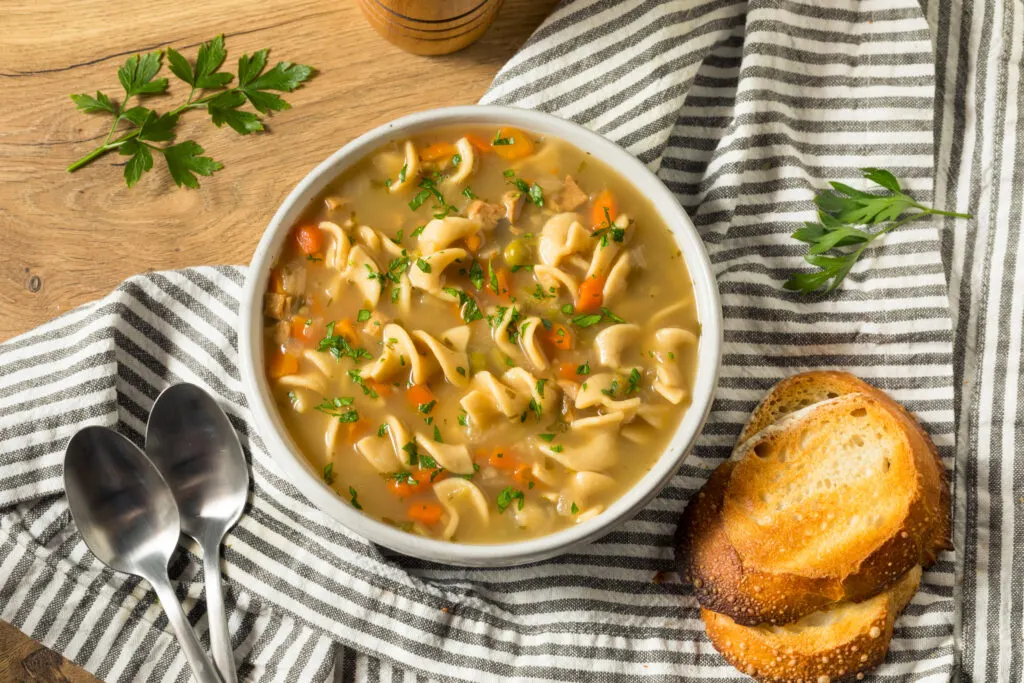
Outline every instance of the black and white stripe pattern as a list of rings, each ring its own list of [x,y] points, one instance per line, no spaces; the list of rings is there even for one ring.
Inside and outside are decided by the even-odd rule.
[[[107,680],[183,680],[185,666],[151,591],[98,566],[76,534],[61,493],[60,462],[66,440],[84,424],[112,424],[138,442],[154,397],[168,382],[194,381],[220,397],[252,458],[255,499],[225,548],[232,631],[244,674],[255,680],[327,681],[336,667],[342,680],[740,680],[705,639],[693,599],[671,574],[671,534],[688,497],[727,453],[749,410],[772,382],[804,368],[844,367],[882,387],[919,414],[955,475],[959,560],[949,553],[924,577],[921,590],[902,618],[879,679],[946,680],[954,669],[955,566],[963,572],[962,664],[970,680],[1020,680],[1024,535],[1021,467],[1012,457],[1023,439],[1020,367],[1024,260],[1020,242],[1024,161],[1020,146],[1022,9],[1016,0],[964,1],[963,10],[933,1],[922,10],[913,0],[849,2],[705,0],[697,2],[583,0],[563,3],[497,77],[485,100],[538,108],[584,123],[615,140],[648,163],[677,194],[705,238],[721,287],[727,332],[722,379],[711,417],[694,453],[664,493],[624,527],[592,546],[548,562],[507,571],[455,569],[386,554],[321,515],[277,472],[250,426],[236,366],[235,322],[243,270],[202,268],[137,276],[106,298],[0,346],[0,616]],[[841,291],[827,298],[801,298],[779,289],[802,251],[787,234],[810,214],[810,198],[829,179],[855,181],[862,166],[889,167],[920,199],[976,215],[972,222],[920,223],[892,234],[854,269]],[[186,608],[204,639],[206,626],[197,558],[189,551],[173,567]]]

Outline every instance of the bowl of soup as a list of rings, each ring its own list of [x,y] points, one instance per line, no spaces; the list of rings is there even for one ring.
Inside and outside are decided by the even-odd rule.
[[[717,287],[699,236],[672,194],[641,162],[594,132],[547,114],[505,107],[478,106],[438,109],[401,118],[350,142],[315,169],[291,192],[269,224],[251,263],[241,304],[240,364],[256,427],[275,462],[313,504],[371,542],[423,559],[470,566],[501,566],[541,560],[598,537],[638,512],[673,476],[698,434],[711,404],[720,361],[722,327]]]

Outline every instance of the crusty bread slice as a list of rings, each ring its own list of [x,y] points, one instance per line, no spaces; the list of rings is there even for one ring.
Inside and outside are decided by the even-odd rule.
[[[862,600],[883,591],[913,566],[929,559],[936,522],[938,489],[933,456],[908,422],[878,397],[855,392],[817,403],[767,427],[739,447],[736,460],[722,465],[688,507],[681,525],[677,560],[681,575],[694,584],[701,606],[729,616],[742,625],[785,624],[841,600]]]
[[[952,549],[950,495],[944,467],[936,447],[915,417],[886,393],[849,373],[840,371],[810,371],[793,375],[778,382],[765,396],[754,410],[737,440],[735,460],[743,443],[762,430],[785,419],[794,413],[818,403],[851,393],[861,393],[873,396],[899,416],[924,444],[933,462],[932,467],[926,462],[920,463],[929,502],[936,507],[936,525],[932,532],[930,546],[926,548],[928,555],[924,560],[924,566],[931,566],[939,551]]]
[[[726,536],[720,514],[725,490],[736,463],[726,462],[715,469],[701,490],[691,498],[678,528],[676,539],[676,559],[677,571],[683,580],[693,585],[698,602],[705,608],[730,615],[742,624],[755,625],[765,622],[780,624],[789,622],[841,600],[843,596],[841,587],[831,580],[796,577],[746,569]]]
[[[815,612],[785,626],[742,626],[727,616],[703,608],[701,613],[709,639],[728,662],[742,672],[763,683],[781,683],[791,681],[833,681],[855,677],[883,661],[891,639],[895,620],[917,590],[922,570],[916,565],[889,589],[862,602],[841,602],[825,610]]]

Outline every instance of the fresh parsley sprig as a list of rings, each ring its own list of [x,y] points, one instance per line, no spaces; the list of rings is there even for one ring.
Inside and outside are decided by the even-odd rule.
[[[971,215],[940,210],[923,205],[904,193],[895,176],[890,171],[874,168],[862,169],[863,177],[881,187],[885,192],[877,194],[861,191],[839,182],[830,182],[834,191],[824,190],[815,197],[819,222],[809,222],[792,234],[793,238],[810,245],[804,259],[818,270],[794,273],[783,285],[785,289],[808,294],[825,287],[827,292],[836,289],[862,255],[869,244],[886,234],[904,225],[928,216],[937,215],[959,218],[971,218]],[[869,231],[855,226],[881,226],[879,230]],[[843,247],[856,247],[847,251]]]
[[[169,85],[168,78],[155,78],[162,67],[164,52],[158,51],[129,57],[117,73],[124,92],[123,101],[118,102],[105,93],[97,90],[96,95],[74,94],[70,96],[78,110],[87,113],[105,113],[113,116],[113,121],[102,144],[67,167],[68,172],[73,172],[112,151],[130,157],[124,169],[124,177],[128,187],[133,187],[143,174],[153,169],[153,151],[162,154],[176,186],[199,187],[196,175],[208,176],[224,166],[204,154],[199,143],[189,140],[163,145],[153,143],[172,143],[180,115],[190,109],[205,108],[217,128],[226,124],[242,135],[265,130],[260,117],[255,113],[241,109],[248,101],[258,113],[265,115],[290,108],[287,102],[274,92],[292,92],[314,74],[312,67],[281,61],[267,71],[268,48],[242,55],[238,61],[237,85],[228,88],[235,76],[220,70],[227,56],[223,34],[200,45],[194,66],[180,53],[169,47],[166,53],[171,73],[191,87],[185,102],[163,114],[140,104],[128,107],[128,101],[134,97],[141,102],[147,96],[166,93]]]

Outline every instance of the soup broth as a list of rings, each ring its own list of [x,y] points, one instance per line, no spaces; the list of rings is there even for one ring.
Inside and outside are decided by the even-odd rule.
[[[700,333],[692,287],[681,253],[666,225],[640,191],[615,171],[563,141],[512,128],[441,128],[388,144],[340,175],[296,224],[272,273],[264,301],[266,370],[285,424],[297,445],[329,485],[358,510],[412,533],[466,543],[512,542],[551,533],[598,515],[642,477],[661,455],[689,403]]]

